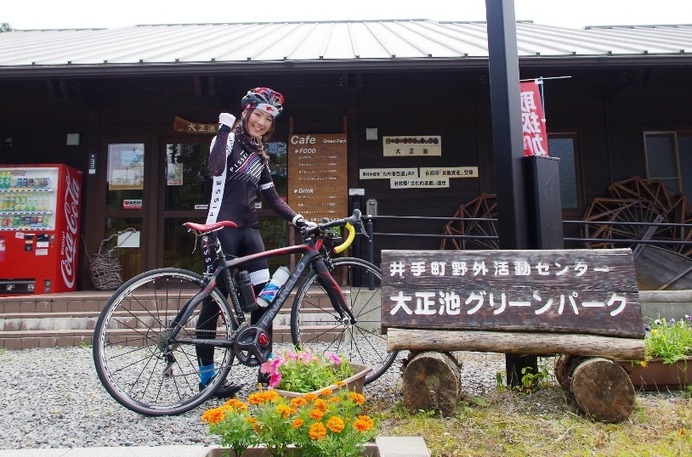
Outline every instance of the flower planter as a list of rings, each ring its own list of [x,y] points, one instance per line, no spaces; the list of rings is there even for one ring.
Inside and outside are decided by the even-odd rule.
[[[354,369],[358,371],[350,377],[344,380],[344,384],[340,386],[335,385],[331,385],[309,393],[316,394],[318,395],[325,390],[330,390],[334,391],[341,388],[362,393],[363,388],[366,375],[373,369],[368,366],[356,364],[350,364]],[[308,393],[299,393],[277,389],[270,388],[285,397],[300,397],[305,395]]]
[[[672,364],[664,364],[662,359],[657,359],[649,360],[645,366],[641,366],[639,362],[621,361],[618,363],[628,374],[635,388],[646,390],[678,390],[683,389],[687,386],[692,384],[692,356]]]
[[[376,438],[374,443],[370,442],[365,445],[365,449],[361,456],[366,457],[375,457],[401,455],[405,455],[408,457],[430,457],[430,453],[422,437],[416,436],[398,436],[394,437],[386,436]],[[271,457],[270,453],[267,449],[260,447],[253,447],[242,453],[239,457]],[[232,449],[224,448],[214,448],[209,450],[205,457],[236,457]],[[300,457],[300,450],[290,445],[286,457]]]
[[[272,457],[270,450],[262,447],[254,447],[246,450],[241,454],[238,457]],[[210,450],[204,457],[236,457],[235,452],[231,449],[225,448],[216,448]],[[362,454],[363,457],[381,457],[377,445],[373,443],[368,443],[365,450]],[[290,445],[286,453],[285,457],[301,457],[301,451]]]

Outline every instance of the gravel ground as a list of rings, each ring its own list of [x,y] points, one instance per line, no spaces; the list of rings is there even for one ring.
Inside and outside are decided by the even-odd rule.
[[[169,417],[150,417],[142,416],[123,407],[110,397],[99,381],[93,365],[91,348],[75,347],[71,348],[46,348],[16,351],[6,350],[0,352],[0,422],[4,433],[0,433],[0,449],[102,447],[128,446],[197,445],[217,445],[216,438],[209,437],[199,419],[203,411],[216,405],[221,400],[210,400],[200,407],[182,415]],[[504,369],[504,356],[497,354],[462,353],[458,357],[462,362],[462,381],[465,394],[480,395],[495,387],[495,373]],[[381,378],[365,387],[364,392],[369,399],[386,401],[392,403],[399,401],[401,386],[401,364],[398,360]],[[241,384],[243,378],[255,380],[257,368],[235,371],[228,377]],[[254,390],[254,384],[250,383],[238,394],[243,399]]]

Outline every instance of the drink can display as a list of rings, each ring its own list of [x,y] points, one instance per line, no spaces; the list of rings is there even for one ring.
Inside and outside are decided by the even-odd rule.
[[[63,164],[21,164],[0,167],[0,242],[4,242],[4,261],[0,261],[0,279],[10,284],[22,282],[23,286],[4,295],[13,295],[17,293],[26,293],[26,281],[31,280],[36,287],[29,292],[33,294],[64,292],[76,290],[81,270],[78,265],[81,242],[80,234],[82,198],[82,172]]]

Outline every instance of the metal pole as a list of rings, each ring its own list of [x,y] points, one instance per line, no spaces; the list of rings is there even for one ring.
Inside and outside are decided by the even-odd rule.
[[[487,31],[488,39],[491,109],[497,193],[499,245],[501,249],[526,249],[530,247],[527,213],[526,180],[522,161],[524,157],[522,131],[520,96],[520,85],[515,15],[513,0],[486,0]],[[538,368],[536,357],[511,354],[506,354],[507,381],[509,385],[520,385],[522,367]]]
[[[512,0],[486,0],[487,25],[493,142],[497,188],[498,214],[498,227],[500,239],[500,249],[529,249],[528,223],[526,213],[526,187],[524,169],[522,162],[524,156],[523,147],[520,95],[519,70],[514,5]]]
[[[374,261],[374,252],[373,225],[373,221],[371,216],[367,216],[367,222],[366,229],[368,236],[368,259],[372,264]],[[375,278],[369,274],[368,280],[368,284],[369,290],[374,290],[375,286],[374,282]]]

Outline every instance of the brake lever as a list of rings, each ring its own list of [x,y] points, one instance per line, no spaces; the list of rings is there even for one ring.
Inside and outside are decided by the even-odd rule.
[[[364,224],[363,224],[362,220],[358,222],[359,230],[359,234],[363,236],[368,239],[370,239],[369,234],[368,234]]]
[[[344,220],[354,226],[362,221],[361,216],[361,211],[358,209],[354,209],[352,216],[349,217]]]
[[[310,237],[318,234],[322,231],[319,225],[317,225],[313,227],[304,226],[299,229],[304,239],[305,238]]]

